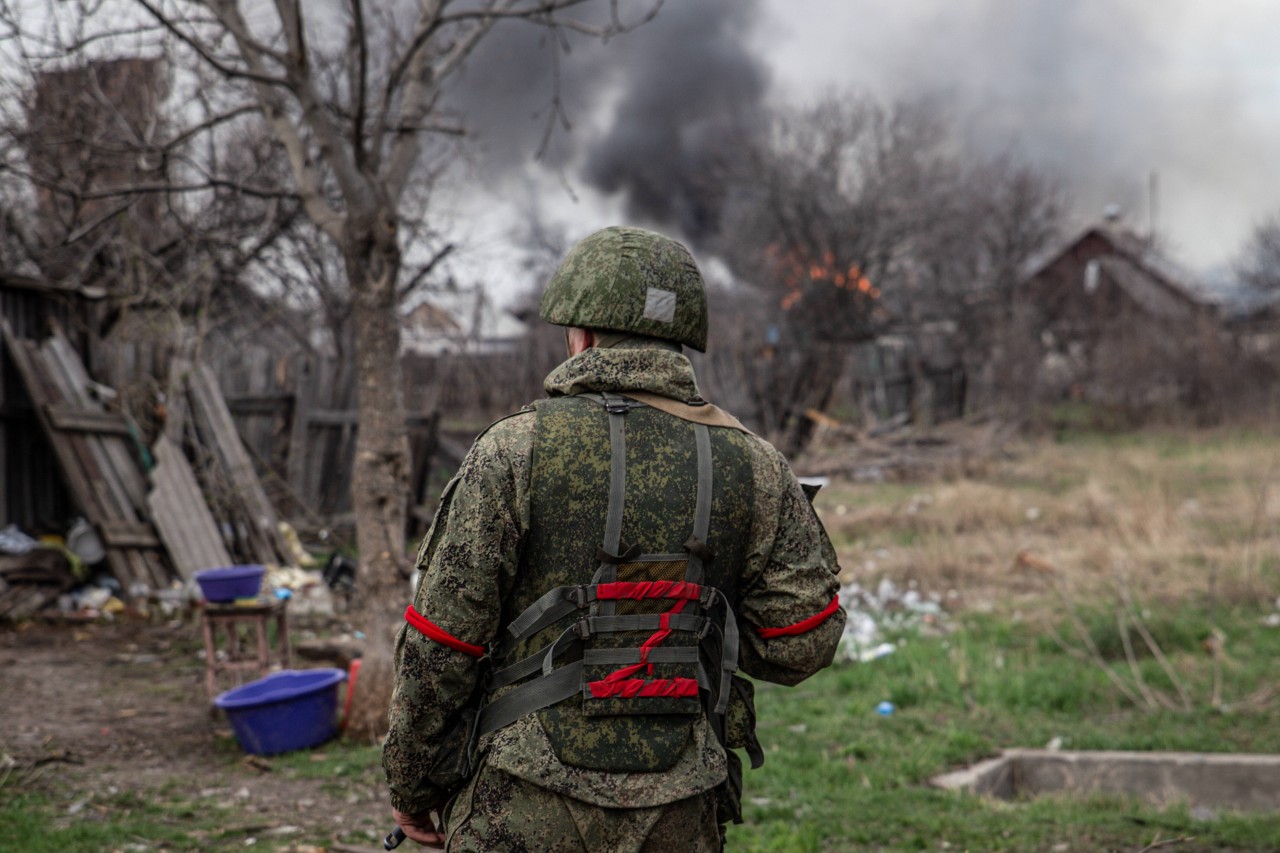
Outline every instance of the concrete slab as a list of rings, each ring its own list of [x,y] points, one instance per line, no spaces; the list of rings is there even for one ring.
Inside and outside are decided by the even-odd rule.
[[[1081,794],[1108,793],[1127,795],[1161,807],[1184,801],[1190,806],[1258,811],[1280,811],[1280,755],[1098,751],[1069,751],[1010,749],[996,757],[963,769],[938,776],[929,781],[938,787],[1007,799],[1051,793]]]

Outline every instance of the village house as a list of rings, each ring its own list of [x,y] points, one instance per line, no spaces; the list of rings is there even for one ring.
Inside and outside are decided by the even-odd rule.
[[[1196,277],[1167,258],[1153,242],[1130,232],[1114,221],[1086,229],[1028,264],[1012,299],[1015,324],[1032,343],[1034,396],[1048,400],[1069,398],[1133,407],[1175,404],[1196,405],[1204,399],[1209,385],[1230,360],[1236,346],[1223,299],[1210,293]]]

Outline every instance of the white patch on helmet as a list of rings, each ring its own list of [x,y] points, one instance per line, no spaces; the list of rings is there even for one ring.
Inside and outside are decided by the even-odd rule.
[[[665,323],[670,323],[674,321],[676,305],[676,293],[669,291],[651,287],[647,289],[643,318]]]

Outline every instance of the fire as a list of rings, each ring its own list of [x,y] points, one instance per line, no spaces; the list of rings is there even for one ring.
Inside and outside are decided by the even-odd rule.
[[[834,253],[830,251],[824,252],[820,259],[807,259],[798,249],[781,250],[777,243],[768,246],[765,251],[766,256],[781,270],[786,291],[780,302],[782,310],[791,310],[803,297],[806,285],[819,282],[827,282],[838,288],[859,294],[870,299],[878,299],[881,293],[862,272],[858,265],[852,263],[846,267],[838,265]]]

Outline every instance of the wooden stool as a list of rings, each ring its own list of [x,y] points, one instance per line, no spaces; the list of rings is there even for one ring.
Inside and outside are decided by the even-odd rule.
[[[223,604],[206,602],[202,612],[202,626],[206,657],[206,690],[211,700],[217,695],[217,673],[234,672],[237,684],[243,683],[241,672],[251,672],[258,678],[267,675],[272,667],[272,652],[268,635],[268,621],[274,617],[276,626],[279,664],[286,669],[290,663],[290,649],[287,613],[287,600],[264,597],[259,598],[255,604]],[[256,637],[256,653],[251,654],[242,649],[238,629],[243,624],[251,625]],[[227,639],[226,660],[218,661],[216,639],[218,626],[223,627]]]

